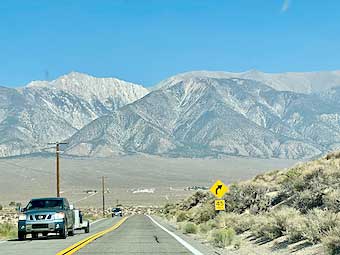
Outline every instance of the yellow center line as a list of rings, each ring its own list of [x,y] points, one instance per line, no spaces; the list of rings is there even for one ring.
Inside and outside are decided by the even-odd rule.
[[[61,251],[56,254],[57,255],[69,255],[74,253],[93,241],[110,232],[113,231],[122,225],[127,219],[127,217],[121,219],[118,223],[107,229],[99,232],[88,237],[80,241]]]

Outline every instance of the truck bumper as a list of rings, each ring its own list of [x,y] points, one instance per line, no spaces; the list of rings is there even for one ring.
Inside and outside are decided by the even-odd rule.
[[[43,233],[41,232],[50,233],[55,233],[59,232],[64,229],[64,221],[62,220],[60,221],[41,221],[37,222],[25,221],[19,221],[18,224],[18,232],[23,233],[29,234],[30,233]]]

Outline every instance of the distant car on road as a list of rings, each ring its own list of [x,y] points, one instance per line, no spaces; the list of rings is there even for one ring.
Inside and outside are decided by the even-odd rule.
[[[28,203],[26,207],[21,210],[22,213],[19,215],[18,226],[18,239],[22,240],[26,239],[26,234],[31,234],[33,239],[38,238],[38,234],[41,233],[46,236],[50,233],[56,233],[60,235],[64,240],[69,235],[74,235],[74,219],[73,206],[69,204],[68,200],[65,198],[60,198],[54,197],[52,198],[37,198],[33,199]]]
[[[113,208],[112,211],[112,217],[118,216],[122,217],[123,215],[121,208],[116,207],[118,208]]]

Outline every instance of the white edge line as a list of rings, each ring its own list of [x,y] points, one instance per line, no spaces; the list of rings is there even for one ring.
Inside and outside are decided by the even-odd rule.
[[[101,218],[103,219],[99,219],[90,223],[90,225],[96,224],[97,223],[107,218]]]
[[[0,244],[7,242],[5,239],[4,241],[0,241]]]
[[[196,255],[203,255],[203,253],[202,253],[195,248],[187,242],[178,236],[174,233],[170,231],[160,224],[150,216],[148,215],[146,216],[155,224],[164,231],[173,237],[181,244],[193,254]]]

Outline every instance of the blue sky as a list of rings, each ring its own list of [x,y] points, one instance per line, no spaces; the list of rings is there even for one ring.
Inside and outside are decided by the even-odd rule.
[[[149,86],[153,85],[161,80],[177,73],[193,70],[209,70],[242,71],[254,69],[270,72],[330,70],[340,69],[340,1],[336,0],[186,0],[40,0],[29,1],[22,0],[0,0],[0,85],[13,86],[21,86],[32,80],[47,78],[52,79],[71,71],[85,72],[97,76],[112,76]]]

